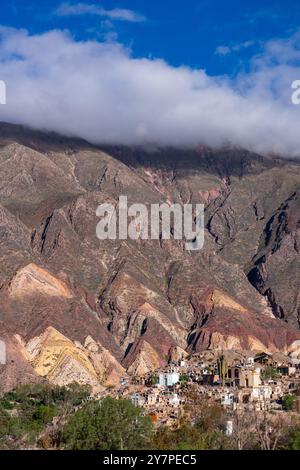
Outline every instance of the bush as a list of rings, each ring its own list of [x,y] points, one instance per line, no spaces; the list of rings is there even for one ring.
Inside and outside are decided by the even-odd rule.
[[[3,397],[0,401],[0,409],[11,410],[15,407],[14,406],[8,399],[4,398]]]
[[[23,385],[5,394],[0,401],[0,446],[3,448],[20,448],[32,443],[36,443],[40,434],[48,423],[50,423],[55,416],[70,413],[74,407],[82,403],[85,398],[90,395],[90,387],[73,384],[67,387],[52,386],[48,384],[44,383],[38,384]],[[14,410],[11,417],[6,410]]]
[[[278,376],[277,370],[273,367],[271,366],[267,366],[265,370],[261,372],[261,378],[264,380],[276,380],[276,379]]]
[[[288,448],[291,450],[300,450],[300,430],[296,430],[292,435],[289,442]]]
[[[219,430],[213,431],[205,431],[197,426],[193,426],[187,422],[182,424],[178,429],[174,430],[164,426],[159,428],[153,440],[152,447],[153,449],[162,450],[210,450],[214,449],[217,450],[222,448],[226,439],[223,433]]]
[[[284,396],[282,401],[283,409],[286,411],[291,411],[294,409],[295,405],[295,397],[292,395],[289,394]]]
[[[180,375],[180,382],[184,383],[188,382],[189,378],[187,374],[184,373]]]
[[[129,450],[146,448],[152,435],[152,424],[150,418],[144,416],[142,410],[138,407],[133,406],[131,402],[127,400],[116,400],[109,397],[97,402],[91,402],[87,404],[73,415],[66,424],[63,433],[63,440],[65,448],[74,450],[78,449],[83,450]]]

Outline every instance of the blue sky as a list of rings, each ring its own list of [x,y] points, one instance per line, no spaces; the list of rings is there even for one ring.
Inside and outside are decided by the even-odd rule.
[[[300,2],[293,0],[171,0],[158,1],[152,0],[12,0],[0,6],[0,80],[7,86],[7,104],[0,107],[0,120],[81,137],[95,143],[192,146],[200,145],[221,146],[229,142],[260,153],[274,153],[300,157],[300,107],[292,103],[292,84],[300,78]]]
[[[1,24],[18,28],[26,28],[32,33],[40,33],[54,28],[69,29],[76,39],[94,38],[101,40],[106,37],[118,37],[118,41],[130,47],[136,57],[162,58],[174,66],[183,64],[196,68],[204,68],[210,75],[227,74],[235,74],[243,68],[247,69],[249,58],[260,51],[262,43],[272,38],[287,37],[300,28],[300,3],[294,0],[187,0],[165,0],[161,1],[149,0],[100,0],[81,1],[82,4],[102,6],[105,10],[120,8],[134,11],[145,17],[145,21],[133,21],[112,20],[103,16],[90,14],[62,16],[55,13],[62,2],[54,0],[12,0],[1,6]],[[80,2],[70,1],[71,5]]]

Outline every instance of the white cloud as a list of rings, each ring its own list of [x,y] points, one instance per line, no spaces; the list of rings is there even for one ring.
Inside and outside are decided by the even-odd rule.
[[[291,83],[296,79],[300,79],[299,53],[299,35],[284,41],[273,41],[267,44],[263,54],[253,60],[250,72],[232,80],[227,77],[212,77],[202,70],[194,70],[187,67],[172,67],[162,60],[138,59],[133,57],[130,50],[117,43],[89,41],[75,42],[67,32],[53,31],[44,34],[31,36],[24,30],[1,28],[0,33],[0,79],[5,80],[7,87],[7,104],[0,107],[0,120],[28,125],[36,128],[56,131],[63,134],[80,136],[94,143],[105,143],[179,145],[196,145],[200,143],[217,146],[229,141],[237,145],[260,152],[274,152],[294,156],[300,156],[300,134],[299,129],[300,107],[291,104]]]
[[[221,55],[226,55],[231,53],[231,48],[227,46],[218,46],[215,51],[216,54]]]
[[[227,55],[233,52],[238,52],[242,50],[243,49],[248,49],[248,48],[253,46],[256,44],[255,41],[249,40],[241,43],[235,44],[229,46],[223,45],[218,46],[215,51],[216,54],[219,55]]]
[[[108,10],[98,5],[94,4],[90,4],[80,3],[72,4],[65,2],[60,5],[56,11],[56,14],[63,16],[82,15],[89,14],[108,18],[112,20],[126,21],[131,22],[138,22],[145,21],[145,17],[131,10],[127,9],[113,8],[115,9]]]

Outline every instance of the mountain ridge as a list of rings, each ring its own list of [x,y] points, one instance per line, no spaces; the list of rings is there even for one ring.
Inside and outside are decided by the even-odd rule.
[[[73,344],[84,345],[88,336],[103,351],[111,357],[106,366],[108,371],[113,360],[118,374],[146,373],[166,363],[176,348],[191,353],[210,348],[228,348],[277,351],[298,354],[300,315],[300,258],[299,253],[300,203],[300,166],[298,162],[253,154],[245,150],[232,148],[212,149],[201,147],[194,149],[151,149],[91,145],[84,141],[0,123],[0,262],[0,334],[23,365],[25,360],[22,347],[52,328]],[[205,242],[203,250],[187,253],[181,240],[98,240],[96,236],[96,207],[107,201],[117,205],[120,194],[128,196],[128,203],[203,203],[205,207]],[[12,372],[9,384],[22,380],[16,366],[8,360],[7,366],[1,366],[0,377],[7,377],[9,368]],[[39,381],[39,375],[28,360],[28,374]],[[102,377],[99,387],[106,383]],[[61,292],[69,295],[52,295]],[[16,338],[22,338],[23,346]]]

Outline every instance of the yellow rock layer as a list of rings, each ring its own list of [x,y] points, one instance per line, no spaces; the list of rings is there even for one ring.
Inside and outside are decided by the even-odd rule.
[[[31,354],[32,360],[32,364],[38,374],[51,380],[51,377],[55,375],[55,372],[60,366],[66,358],[71,358],[80,364],[89,374],[97,379],[97,375],[93,367],[88,358],[82,350],[75,346],[73,342],[50,326],[39,338],[39,341],[33,340],[27,344],[27,351]]]
[[[242,344],[240,338],[232,335],[222,335],[219,331],[211,334],[210,349],[213,350],[213,349],[220,350],[245,350],[260,352],[268,352],[272,353],[277,352],[282,352],[272,343],[264,344],[258,339],[252,336],[247,336],[246,340],[246,344]]]
[[[276,346],[272,344],[266,345],[261,342],[261,341],[254,337],[250,336],[248,338],[248,349],[252,351],[269,352],[278,352],[278,348],[274,347]]]
[[[241,312],[246,312],[247,310],[241,305],[235,301],[229,296],[221,291],[217,289],[215,289],[212,294],[211,299],[211,300],[214,305],[214,306],[237,310]]]
[[[19,335],[14,335],[20,345],[20,349],[24,356],[31,364],[34,368],[37,374],[58,385],[66,385],[72,382],[85,383],[91,385],[95,392],[101,390],[102,386],[115,385],[119,384],[120,377],[127,375],[124,369],[112,355],[110,352],[94,341],[92,337],[88,335],[83,346],[81,343],[72,341],[52,327],[48,327],[43,334],[32,339],[26,344]]]
[[[300,355],[300,340],[296,340],[289,346],[288,347],[286,352],[287,354],[289,353],[294,357],[299,357]]]
[[[147,373],[157,369],[160,367],[160,359],[157,353],[148,342],[144,341],[143,342],[142,346],[136,358],[133,362],[128,369],[129,374],[133,374],[139,376],[141,376]]]
[[[240,339],[234,336],[228,335],[223,335],[220,333],[216,332],[211,334],[210,347],[209,349],[221,350],[230,349],[239,350],[243,349],[241,345]]]

